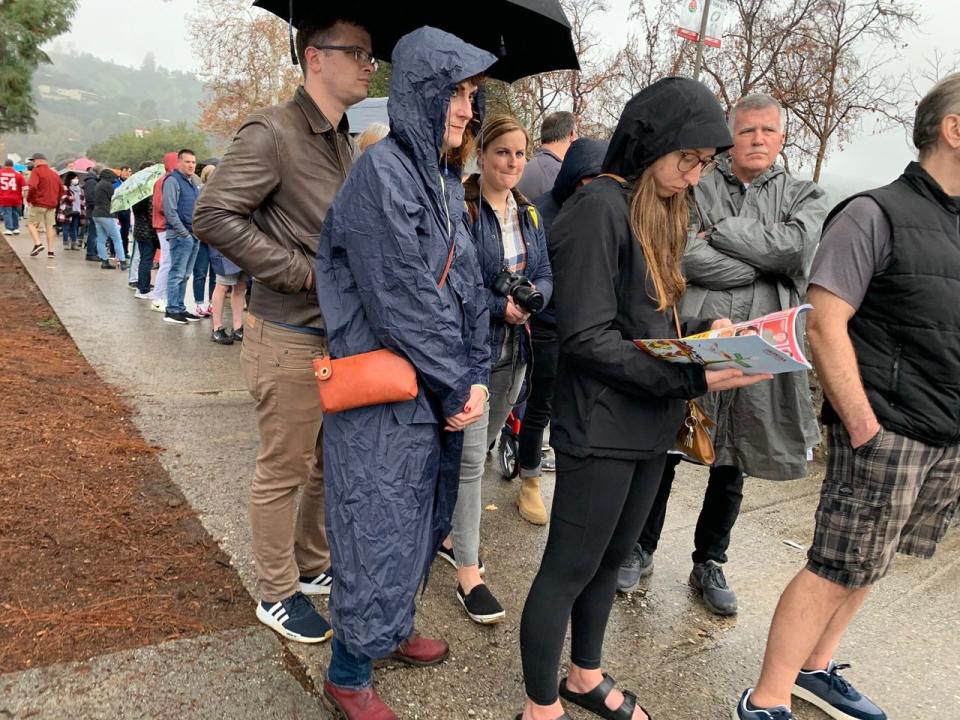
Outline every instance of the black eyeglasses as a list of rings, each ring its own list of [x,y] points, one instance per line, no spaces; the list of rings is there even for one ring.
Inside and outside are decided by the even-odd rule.
[[[355,60],[362,65],[370,65],[375,72],[379,66],[379,61],[364,49],[362,47],[354,45],[350,46],[338,45],[325,45],[321,46],[312,46],[319,50],[337,50],[352,54]]]
[[[701,168],[701,175],[707,175],[713,171],[717,166],[717,161],[712,157],[706,160],[703,159],[698,155],[694,153],[688,153],[681,150],[679,159],[677,165],[678,170],[682,173],[689,172],[699,165]]]

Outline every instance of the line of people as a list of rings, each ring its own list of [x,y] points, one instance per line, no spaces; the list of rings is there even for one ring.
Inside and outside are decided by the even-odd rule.
[[[61,231],[63,251],[86,250],[86,261],[99,262],[100,269],[128,271],[127,281],[136,298],[151,301],[151,308],[163,314],[164,322],[182,325],[211,318],[211,341],[227,346],[243,340],[243,317],[248,279],[241,268],[217,251],[198,241],[192,230],[193,210],[199,193],[217,166],[208,163],[197,177],[194,151],[185,149],[164,156],[164,173],[156,180],[152,193],[128,208],[117,211],[110,209],[116,190],[133,174],[130,167],[91,169],[83,176],[73,170],[58,175],[41,152],[33,155],[29,181],[13,169],[13,162],[8,159],[0,173],[0,201],[7,235],[19,234],[20,204],[28,203],[27,224],[33,244],[29,255],[37,257],[45,250],[48,261],[56,258],[56,236]],[[195,311],[188,311],[185,301],[187,282],[192,281]],[[232,327],[224,328],[224,311],[230,294]],[[148,160],[140,164],[141,172],[156,165]]]
[[[695,537],[691,581],[712,611],[730,615],[738,606],[722,570],[747,474],[773,479],[800,477],[819,438],[804,374],[772,378],[660,362],[635,349],[634,337],[675,337],[674,315],[687,334],[812,300],[811,339],[830,405],[831,455],[808,564],[780,601],[758,689],[746,691],[732,714],[742,720],[788,720],[791,694],[816,703],[834,717],[881,720],[887,716],[841,676],[832,655],[870,586],[887,572],[895,550],[930,556],[958,504],[956,368],[952,347],[923,362],[924,332],[905,331],[918,316],[959,326],[938,300],[960,274],[960,259],[949,251],[960,237],[960,75],[946,79],[918,106],[919,160],[891,187],[833,212],[816,255],[827,206],[818,186],[791,178],[774,164],[783,144],[782,110],[770,96],[743,98],[728,120],[714,96],[697,81],[669,77],[641,91],[626,105],[609,145],[581,139],[567,150],[549,194],[532,203],[518,190],[530,144],[527,130],[513,118],[483,118],[484,75],[496,58],[446,33],[426,27],[404,37],[393,50],[389,135],[357,158],[344,111],[363,98],[376,64],[367,30],[347,20],[300,26],[295,47],[305,78],[292,101],[249,116],[196,204],[192,231],[254,277],[240,363],[255,406],[261,443],[249,506],[259,590],[256,617],[286,638],[311,644],[334,639],[322,696],[340,718],[396,718],[373,688],[373,660],[386,657],[420,667],[444,661],[450,647],[415,632],[415,600],[437,552],[458,566],[456,596],[475,622],[498,622],[505,612],[481,577],[479,491],[485,453],[541,357],[546,379],[563,390],[538,401],[539,416],[550,416],[557,477],[546,548],[521,618],[520,645],[527,698],[520,720],[566,718],[559,697],[606,718],[645,720],[649,715],[602,670],[602,642],[617,587],[628,591],[651,567],[676,464],[672,451],[687,399],[704,396],[717,422],[717,452]],[[419,395],[409,402],[367,406],[323,416],[315,388],[313,360],[351,356],[387,347],[416,367]],[[543,428],[535,425],[518,507],[531,523],[547,520],[535,480]],[[887,233],[850,247],[846,225],[880,228]],[[571,626],[570,671],[556,682],[567,623]],[[330,595],[331,625],[313,606],[310,595]],[[931,258],[917,249],[931,233],[944,244]],[[874,339],[897,350],[892,373]],[[528,330],[553,299],[554,319]],[[474,148],[480,173],[461,181]],[[922,293],[913,283],[937,275]]]

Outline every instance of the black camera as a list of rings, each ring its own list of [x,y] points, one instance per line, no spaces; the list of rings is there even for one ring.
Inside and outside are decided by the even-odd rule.
[[[529,279],[524,275],[504,269],[494,279],[492,289],[505,297],[512,297],[515,303],[522,309],[533,314],[539,313],[544,307],[545,303],[543,294],[537,290]]]

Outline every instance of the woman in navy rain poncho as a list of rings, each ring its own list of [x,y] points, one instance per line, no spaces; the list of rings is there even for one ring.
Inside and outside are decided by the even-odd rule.
[[[334,632],[333,653],[323,695],[351,718],[350,707],[363,708],[362,717],[394,717],[372,690],[372,659],[389,656],[418,665],[445,659],[447,644],[413,635],[414,599],[441,539],[449,532],[451,514],[456,498],[463,428],[482,417],[489,367],[488,313],[476,256],[462,220],[461,152],[452,160],[449,151],[458,149],[473,115],[471,100],[479,76],[496,58],[438,29],[422,28],[401,38],[394,51],[389,104],[391,134],[360,157],[327,215],[317,254],[316,283],[332,357],[345,357],[385,347],[407,358],[417,370],[419,394],[413,401],[348,410],[324,418],[324,444],[327,526],[335,574],[330,603]],[[437,287],[452,243],[457,247],[445,286]]]

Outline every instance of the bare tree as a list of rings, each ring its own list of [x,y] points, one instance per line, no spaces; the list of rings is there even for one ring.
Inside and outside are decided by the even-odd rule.
[[[722,104],[729,110],[742,97],[753,92],[769,91],[776,62],[813,8],[819,0],[727,0],[726,5],[731,14],[729,30],[722,35],[722,51],[705,54],[703,70],[707,83],[713,86]]]
[[[231,137],[247,115],[257,108],[272,105],[291,98],[302,77],[299,69],[291,65],[288,29],[286,23],[269,13],[253,9],[247,0],[199,0],[197,12],[187,17],[188,28],[193,38],[202,39],[198,51],[201,66],[200,75],[209,95],[201,103],[200,126],[212,134],[225,138]]]
[[[607,88],[617,78],[616,57],[604,53],[602,39],[592,26],[593,19],[609,10],[606,0],[560,0],[560,4],[571,24],[573,44],[581,67],[580,71],[566,70],[540,74],[514,82],[511,88],[513,112],[536,134],[545,115],[560,109],[570,109],[577,118],[582,133],[595,133],[602,123],[603,112],[596,101],[604,98]]]
[[[905,27],[917,25],[918,14],[911,4],[894,0],[818,0],[813,10],[796,31],[790,44],[782,50],[774,65],[772,90],[796,120],[812,153],[813,179],[818,181],[829,150],[848,141],[865,116],[872,115],[878,120],[877,131],[900,123],[905,87],[904,79],[887,73],[890,56],[870,48],[897,47],[900,34]]]

